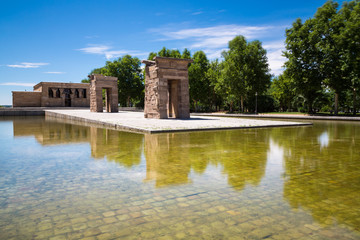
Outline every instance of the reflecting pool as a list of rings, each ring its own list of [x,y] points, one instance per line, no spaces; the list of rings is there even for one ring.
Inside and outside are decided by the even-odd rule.
[[[41,117],[1,117],[0,125],[0,239],[360,239],[360,123],[315,121],[313,126],[202,132],[174,133],[145,135],[67,123],[63,121]]]

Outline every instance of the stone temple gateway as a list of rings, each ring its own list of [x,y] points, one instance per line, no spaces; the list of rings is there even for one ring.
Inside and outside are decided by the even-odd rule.
[[[93,74],[89,76],[90,80],[90,112],[103,112],[103,88],[105,91],[105,100],[106,112],[118,112],[118,87],[117,83],[118,77],[105,76],[98,74]]]
[[[159,119],[174,118],[178,118],[185,119],[190,118],[189,99],[189,90],[188,69],[188,65],[194,60],[160,57],[154,57],[154,61],[147,60],[143,60],[142,63],[146,64],[145,70],[146,74],[145,79],[145,93],[144,114],[145,118],[155,118]]]

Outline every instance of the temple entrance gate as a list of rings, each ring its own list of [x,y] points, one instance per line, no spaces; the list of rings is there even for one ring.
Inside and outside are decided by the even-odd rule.
[[[106,112],[118,112],[118,92],[117,77],[105,76],[98,74],[93,74],[89,76],[90,80],[90,112],[103,112],[103,89],[105,89],[105,104]]]
[[[190,118],[189,97],[188,65],[194,60],[188,59],[183,59],[160,57],[154,57],[154,61],[144,60],[141,62],[146,64],[145,71],[146,74],[145,79],[145,95],[144,114],[145,118],[156,118],[160,119],[167,118],[178,118],[185,119]]]
[[[71,96],[72,92],[71,89],[67,88],[65,89],[64,89],[63,93],[65,96],[65,101],[64,99],[65,103],[65,107],[71,107]]]

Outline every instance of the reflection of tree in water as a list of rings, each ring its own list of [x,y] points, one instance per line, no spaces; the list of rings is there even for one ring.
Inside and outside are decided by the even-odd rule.
[[[216,134],[215,137],[215,145],[212,147],[216,149],[217,154],[216,158],[218,163],[222,164],[223,168],[223,173],[228,176],[228,183],[236,189],[241,190],[248,184],[258,185],[265,173],[267,157],[267,151],[269,147],[268,136],[268,131],[263,129],[259,130],[255,129],[253,130],[223,131]]]
[[[241,130],[237,131],[200,132],[167,134],[145,135],[145,154],[147,162],[147,180],[156,179],[156,186],[163,186],[173,184],[189,183],[188,175],[192,169],[196,173],[200,174],[204,172],[209,164],[218,165],[223,166],[223,173],[228,176],[228,183],[236,189],[240,190],[244,187],[246,183],[254,184],[258,184],[263,176],[265,171],[268,143],[267,130]]]
[[[318,222],[329,225],[336,222],[346,224],[360,231],[360,149],[358,145],[360,144],[360,124],[328,123],[329,124],[316,125],[311,128],[303,128],[299,137],[299,129],[295,128],[281,129],[273,129],[271,137],[287,150],[288,154],[285,157],[285,172],[284,195],[292,207],[297,208],[302,207],[311,211],[312,215]],[[322,143],[319,137],[325,132],[329,139],[326,144]]]
[[[107,161],[113,161],[123,166],[130,168],[135,165],[140,164],[141,160],[141,156],[143,144],[143,134],[138,134],[113,130],[91,127],[90,126],[91,136],[91,153],[94,158],[102,158],[106,157]]]

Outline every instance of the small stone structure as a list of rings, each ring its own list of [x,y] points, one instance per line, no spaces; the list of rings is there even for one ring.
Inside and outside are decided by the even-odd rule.
[[[89,89],[90,85],[87,83],[70,83],[48,82],[40,82],[34,86],[32,92],[28,91],[12,91],[13,103],[13,107],[90,107],[89,93]]]
[[[103,112],[103,99],[102,90],[105,89],[106,91],[105,96],[105,100],[106,112],[118,112],[118,87],[117,83],[118,77],[105,76],[98,74],[93,74],[89,76],[90,80],[90,112]]]
[[[190,118],[189,99],[188,65],[194,60],[160,57],[154,57],[154,61],[144,60],[141,62],[146,64],[145,73],[146,71],[145,82],[145,93],[144,114],[145,118],[155,118],[159,119],[170,118],[178,118],[185,119]]]

